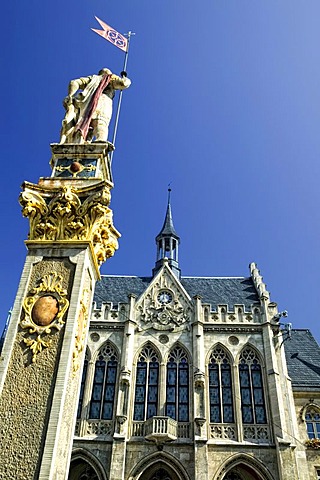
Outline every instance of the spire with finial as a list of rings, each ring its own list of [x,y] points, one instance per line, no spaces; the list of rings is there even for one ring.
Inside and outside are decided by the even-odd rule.
[[[180,278],[180,270],[178,260],[178,251],[180,242],[180,238],[176,232],[173,223],[171,207],[171,189],[169,183],[168,192],[168,202],[167,207],[166,214],[163,226],[160,232],[156,237],[157,251],[157,258],[155,266],[153,270],[153,276],[157,273],[164,264],[164,259],[167,258],[168,260],[168,264],[176,276]]]

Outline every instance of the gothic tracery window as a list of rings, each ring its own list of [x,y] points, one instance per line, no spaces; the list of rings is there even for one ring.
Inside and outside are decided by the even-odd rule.
[[[210,409],[210,423],[233,423],[234,419],[233,396],[231,366],[227,355],[223,348],[217,346],[213,351],[210,357],[209,368],[209,387]]]
[[[100,350],[95,364],[95,368],[93,385],[89,416],[90,419],[98,419],[111,420],[113,417],[115,400],[118,360],[117,354],[114,348],[107,342]]]
[[[189,421],[189,366],[186,352],[180,347],[176,346],[170,353],[167,364],[166,400],[166,415],[181,422],[185,422]]]
[[[239,367],[239,374],[241,397],[242,420],[244,424],[263,424],[267,423],[262,374],[262,371],[260,363],[256,353],[253,349],[247,347],[242,352],[240,356]]]
[[[157,416],[158,404],[158,395],[159,373],[159,360],[157,354],[151,345],[146,345],[141,352],[138,359],[136,374],[135,396],[134,407],[134,412],[133,419],[137,421],[143,421],[153,416]]]
[[[320,411],[317,407],[313,406],[309,406],[306,410],[305,415],[305,420],[309,439],[320,438]]]

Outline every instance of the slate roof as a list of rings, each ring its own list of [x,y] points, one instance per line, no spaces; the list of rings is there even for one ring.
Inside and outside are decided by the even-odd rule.
[[[245,306],[246,310],[249,310],[252,304],[259,304],[259,299],[251,277],[187,277],[182,277],[181,280],[182,285],[191,297],[197,294],[201,295],[203,303],[211,304],[213,309],[219,304],[227,305],[231,311],[235,304],[240,304]],[[111,302],[115,304],[128,302],[128,294],[132,293],[139,297],[145,290],[152,280],[152,277],[116,276],[102,276],[101,280],[96,285],[94,300],[99,308],[103,302]]]
[[[292,381],[293,390],[298,391],[320,391],[320,347],[308,329],[292,329],[291,339],[285,340],[284,345],[289,375]]]
[[[172,217],[171,206],[169,201],[167,208],[166,213],[166,214],[163,226],[159,234],[157,235],[156,240],[157,240],[162,236],[164,235],[169,236],[173,236],[179,238],[179,237],[175,230]]]

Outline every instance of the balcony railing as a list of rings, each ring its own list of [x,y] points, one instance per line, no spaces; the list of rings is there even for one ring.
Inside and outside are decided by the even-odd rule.
[[[177,428],[178,424],[175,420],[169,417],[165,416],[156,416],[148,419],[145,423],[145,439],[153,441],[159,443],[176,440],[178,436]]]

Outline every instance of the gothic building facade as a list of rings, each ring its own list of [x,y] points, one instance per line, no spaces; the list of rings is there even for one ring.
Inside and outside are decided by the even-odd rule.
[[[270,297],[257,266],[251,263],[249,277],[186,277],[181,274],[178,255],[180,239],[174,228],[169,198],[163,229],[156,238],[157,258],[151,277],[117,276],[105,275],[96,285],[81,386],[69,476],[69,480],[138,480],[237,480],[320,479],[320,357],[320,350],[309,330],[293,330]]]

